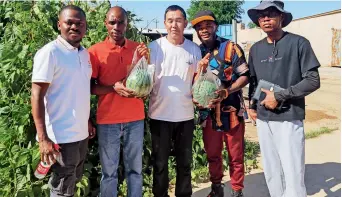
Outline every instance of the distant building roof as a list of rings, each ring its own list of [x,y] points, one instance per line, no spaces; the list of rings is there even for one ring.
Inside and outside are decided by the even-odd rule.
[[[167,34],[167,30],[165,29],[157,28],[159,29],[143,29],[142,32],[144,34]],[[184,31],[184,35],[192,35],[195,31],[196,30],[190,29],[185,29]]]
[[[339,10],[335,10],[331,11],[318,14],[304,17],[292,20],[295,21],[309,19],[318,17],[330,15],[334,14],[341,13],[341,9],[337,9]]]

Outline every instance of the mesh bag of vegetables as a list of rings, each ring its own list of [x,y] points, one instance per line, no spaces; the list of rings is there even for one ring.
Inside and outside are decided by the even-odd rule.
[[[140,60],[136,61],[137,59],[137,51],[135,51],[132,63],[132,67],[129,68],[126,83],[126,88],[127,88],[133,91],[135,96],[140,98],[145,97],[149,95],[153,87],[153,80],[155,68],[155,65],[151,64],[148,64],[148,62],[145,57],[140,58]]]
[[[206,69],[206,72],[201,71],[198,78],[195,82],[192,88],[193,97],[201,106],[206,107],[209,105],[210,100],[218,98],[218,96],[215,92],[220,89],[221,83],[220,79],[215,75],[214,75],[210,69]]]

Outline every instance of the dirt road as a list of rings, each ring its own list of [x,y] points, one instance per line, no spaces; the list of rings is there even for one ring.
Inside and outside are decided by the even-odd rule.
[[[341,141],[340,139],[341,131],[336,131],[330,134],[323,135],[317,138],[311,139],[306,141],[306,166],[305,183],[307,190],[308,197],[341,197],[341,146],[340,148]],[[269,195],[262,168],[262,162],[260,168],[261,169],[254,170],[249,174],[246,175],[244,183],[245,184],[244,195],[246,197],[269,197]],[[210,191],[210,183],[203,183],[194,188],[194,192],[193,197],[205,197]],[[230,197],[230,180],[228,172],[224,178],[225,186],[225,197]]]

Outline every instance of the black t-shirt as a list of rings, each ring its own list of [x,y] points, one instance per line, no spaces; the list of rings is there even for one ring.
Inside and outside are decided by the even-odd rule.
[[[303,74],[311,69],[319,67],[320,65],[314,53],[309,41],[303,37],[292,33],[285,32],[282,38],[275,43],[268,43],[266,38],[256,43],[251,47],[249,57],[249,65],[250,75],[256,77],[257,82],[261,79],[265,80],[278,85],[283,88],[286,89],[299,83],[303,78]],[[303,98],[288,100],[284,103],[282,110],[269,110],[262,106],[258,103],[257,107],[258,119],[273,121],[284,121],[301,120],[305,119],[305,99]]]

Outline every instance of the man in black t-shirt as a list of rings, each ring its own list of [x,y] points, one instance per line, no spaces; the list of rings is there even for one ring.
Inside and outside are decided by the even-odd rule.
[[[271,197],[307,197],[304,181],[305,163],[304,158],[305,138],[303,124],[305,117],[305,101],[304,97],[318,89],[320,86],[320,80],[318,71],[319,63],[314,53],[308,40],[301,36],[282,31],[282,28],[288,25],[292,19],[292,14],[284,10],[284,3],[280,1],[263,1],[256,7],[248,10],[248,14],[252,21],[266,33],[267,37],[254,44],[251,48],[249,57],[250,83],[249,89],[250,111],[250,115],[257,123],[257,127],[263,161],[265,177]],[[259,98],[253,99],[254,94],[258,89],[258,81],[263,80],[279,86],[284,89],[279,91],[273,91],[272,88],[268,89],[261,89],[262,92]]]

